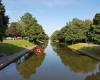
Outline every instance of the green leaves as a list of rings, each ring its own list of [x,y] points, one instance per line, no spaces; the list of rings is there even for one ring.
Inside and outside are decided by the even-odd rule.
[[[34,18],[36,17],[31,16],[33,15],[29,13],[25,13],[21,18],[20,22],[23,24],[24,30],[25,33],[23,33],[27,36],[25,37],[28,37],[29,40],[33,42],[37,42],[37,38],[39,40],[43,39],[41,40],[45,40],[47,39],[43,36],[47,36],[44,31],[41,25],[39,24],[38,23],[36,19]]]
[[[47,33],[46,35],[41,25],[39,24],[38,23],[36,19],[34,18],[36,17],[31,16],[33,15],[29,13],[25,13],[21,18],[20,21],[16,22],[12,22],[9,27],[6,33],[8,33],[6,34],[12,37],[12,34],[14,38],[14,36],[17,37],[21,37],[29,40],[30,41],[35,42],[33,43],[37,42],[38,39],[38,41],[41,40],[43,41],[46,40],[48,36],[47,37]]]
[[[87,37],[87,33],[90,27],[90,25],[93,23],[89,20],[81,20],[77,18],[74,18],[73,20],[68,23],[59,31],[55,34],[55,31],[53,35],[55,36],[53,37],[58,37],[53,39],[55,39],[59,41],[60,42],[65,42],[69,44],[73,43],[73,42],[77,43],[75,42],[83,42],[84,41],[85,42],[88,38]]]
[[[96,13],[96,14],[93,20],[93,24],[96,25],[100,25],[100,13]]]
[[[21,29],[22,31],[21,26],[18,22],[12,22],[8,28],[6,32],[6,36],[15,37],[20,37],[21,35]]]
[[[90,36],[90,40],[92,40],[92,42],[99,44],[100,44],[100,13],[98,13],[94,16],[93,23],[90,28],[89,30]]]
[[[91,25],[90,30],[90,37],[92,41],[96,43],[100,43],[100,25]]]
[[[55,31],[51,36],[51,41],[55,42],[56,41],[57,41],[59,31]]]
[[[5,38],[5,33],[8,26],[7,27],[9,20],[8,16],[5,15],[5,9],[4,5],[0,2],[0,41],[3,41],[4,36]]]
[[[77,18],[75,18],[64,26],[61,30],[56,33],[54,32],[52,36],[55,38],[52,38],[60,41],[58,42],[65,42],[69,44],[73,43],[74,41],[74,43],[79,42],[86,42],[87,40],[94,43],[100,44],[100,13],[98,13],[94,16],[93,23],[91,22],[93,21],[87,20],[81,20]]]
[[[37,23],[37,21],[33,16],[32,18],[32,14],[31,14],[27,12],[28,13],[25,13],[21,18],[22,23],[23,21],[24,26],[28,28],[29,26],[33,26],[32,25]]]

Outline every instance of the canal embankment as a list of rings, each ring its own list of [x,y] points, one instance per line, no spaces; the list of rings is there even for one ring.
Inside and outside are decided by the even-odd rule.
[[[22,51],[12,54],[14,55],[5,56],[0,58],[0,71],[2,69],[11,63],[18,59],[26,54],[28,54],[33,51],[33,49],[37,46],[35,45],[31,47],[29,47],[27,48],[22,50]]]
[[[93,44],[83,43],[77,43],[79,44],[75,44],[67,46],[67,47],[73,51],[77,52],[79,55],[82,55],[90,57],[96,60],[100,61],[100,45]]]
[[[4,40],[3,43],[0,43],[0,69],[1,69],[5,67],[12,62],[26,54],[31,52],[34,48],[35,47],[37,46],[27,40]]]

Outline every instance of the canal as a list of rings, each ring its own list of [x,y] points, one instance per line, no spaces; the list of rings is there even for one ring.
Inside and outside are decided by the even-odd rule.
[[[62,45],[54,43],[49,43],[47,47],[45,49],[45,55],[39,56],[33,55],[35,54],[30,55],[26,55],[12,63],[5,68],[0,71],[0,80],[100,80],[100,62],[86,56],[78,55],[77,52],[74,52],[69,49],[64,45]]]

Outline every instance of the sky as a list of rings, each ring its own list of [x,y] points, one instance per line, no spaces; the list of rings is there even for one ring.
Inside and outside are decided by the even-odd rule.
[[[95,15],[95,14],[100,12],[100,0],[2,0],[2,2],[5,6],[6,10],[6,15],[8,15],[10,19],[10,22],[12,22],[20,20],[20,17],[24,15],[26,12],[30,12],[38,21],[38,23],[42,25],[44,30],[45,30],[46,33],[50,36],[55,30],[59,30],[60,29],[65,25],[66,25],[66,23],[70,21],[74,18],[85,19],[90,19],[92,20]]]

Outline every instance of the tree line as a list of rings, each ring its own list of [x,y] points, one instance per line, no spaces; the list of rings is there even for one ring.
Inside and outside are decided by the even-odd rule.
[[[30,41],[34,42],[35,43],[39,42],[37,41],[45,42],[43,41],[48,40],[48,36],[45,32],[41,25],[39,24],[38,23],[36,19],[34,19],[36,18],[31,15],[33,14],[26,12],[28,13],[26,13],[22,16],[18,22],[11,22],[7,30],[6,31],[6,36],[9,37],[14,37],[12,38],[21,37],[27,39]]]
[[[67,23],[64,27],[59,30],[54,32],[51,37],[52,42],[57,42],[71,44],[81,42],[90,42],[98,44],[100,44],[100,13],[96,13],[93,19],[94,20],[83,20],[76,18],[75,18],[71,21]]]
[[[35,43],[40,42],[45,42],[45,40],[48,40],[48,36],[45,32],[43,28],[38,22],[35,17],[33,17],[31,13],[28,12],[23,15],[20,19],[21,20],[14,22],[10,22],[12,23],[8,24],[9,22],[9,20],[8,16],[5,15],[5,9],[4,5],[0,2],[0,41],[4,41],[2,40],[6,37],[10,37],[15,38],[20,37],[24,39],[28,39],[30,41]]]

